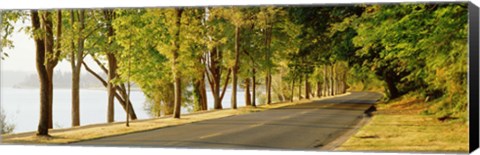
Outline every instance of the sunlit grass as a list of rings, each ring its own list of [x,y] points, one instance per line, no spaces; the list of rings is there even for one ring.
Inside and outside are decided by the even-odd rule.
[[[468,140],[468,126],[465,122],[457,121],[439,121],[435,115],[420,115],[421,111],[425,110],[429,106],[421,99],[413,97],[409,97],[393,101],[388,104],[377,104],[378,110],[368,124],[363,127],[353,136],[336,150],[381,151],[403,151],[450,152],[468,152],[469,143]]]

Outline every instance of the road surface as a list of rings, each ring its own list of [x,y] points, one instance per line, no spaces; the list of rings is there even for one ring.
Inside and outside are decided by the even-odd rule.
[[[281,150],[285,149],[292,150],[318,150],[353,128],[362,118],[366,110],[382,96],[378,93],[364,92],[352,92],[351,94],[328,99],[314,101],[308,103],[241,115],[227,117],[223,118],[164,128],[143,132],[104,138],[76,143],[68,145],[97,146],[122,146],[145,147],[182,148],[206,148],[229,149],[256,149]]]

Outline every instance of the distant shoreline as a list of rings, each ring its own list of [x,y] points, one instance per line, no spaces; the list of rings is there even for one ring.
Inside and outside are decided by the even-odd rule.
[[[19,89],[40,89],[37,87],[27,87],[11,86],[1,86],[0,88],[2,89],[6,88]],[[104,91],[108,90],[106,88],[92,87],[90,88],[81,88],[79,89],[86,90],[106,90]],[[66,89],[68,90],[72,88],[64,87],[54,87],[54,89],[59,90],[57,89],[62,89],[62,90]],[[131,88],[131,91],[141,91],[141,89],[139,88]]]

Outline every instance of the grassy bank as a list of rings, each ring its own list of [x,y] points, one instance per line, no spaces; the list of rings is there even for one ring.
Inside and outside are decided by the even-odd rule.
[[[277,103],[270,105],[261,105],[256,108],[250,107],[242,107],[235,110],[229,109],[195,113],[183,116],[179,119],[174,119],[169,117],[165,118],[160,118],[154,119],[133,121],[130,123],[130,127],[126,127],[124,123],[102,124],[90,125],[67,129],[62,129],[50,130],[51,137],[39,137],[32,133],[27,133],[29,134],[22,133],[11,135],[2,135],[2,143],[11,144],[36,144],[40,143],[47,144],[62,144],[75,142],[94,139],[111,136],[120,135],[137,132],[152,130],[172,126],[219,118],[261,111],[293,105],[307,103],[316,100],[321,100],[326,98],[319,99],[305,100],[282,103]]]
[[[432,106],[436,106],[429,103],[425,103],[424,99],[415,97],[412,95],[407,95],[398,99],[390,101],[388,103],[380,103],[376,104],[377,110],[368,124],[363,127],[353,136],[335,150],[364,151],[404,151],[415,152],[419,151],[436,152],[468,152],[468,124],[461,119],[456,119],[452,118],[446,119],[439,118],[438,115],[425,115],[424,112]]]

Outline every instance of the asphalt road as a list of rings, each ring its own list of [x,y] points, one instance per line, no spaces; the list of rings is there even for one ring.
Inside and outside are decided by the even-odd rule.
[[[317,150],[341,136],[361,120],[366,110],[374,103],[381,98],[381,94],[366,92],[353,92],[349,95],[316,101],[309,103],[268,110],[262,112],[233,116],[217,119],[170,127],[154,130],[81,142],[68,145],[97,146],[123,146],[144,147],[185,148],[205,148],[228,149],[262,149],[275,150],[279,149],[298,150],[309,150],[313,149]]]

